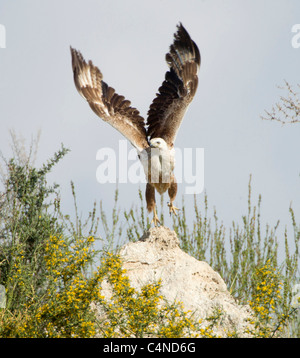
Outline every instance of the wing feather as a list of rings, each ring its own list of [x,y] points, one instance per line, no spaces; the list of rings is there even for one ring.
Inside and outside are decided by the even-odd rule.
[[[72,48],[71,47],[72,65],[75,85],[78,91],[87,101],[94,112],[105,121],[111,125],[127,138],[137,149],[141,151],[149,146],[147,140],[144,120],[140,115],[138,110],[130,106],[131,102],[125,99],[125,97],[116,93],[114,89],[110,87],[103,81],[103,77],[101,72],[97,67],[93,65],[92,61],[86,62],[80,52]]]
[[[166,57],[166,61],[171,69],[165,74],[165,79],[158,91],[156,96],[149,108],[147,122],[147,136],[151,138],[159,137],[164,139],[171,148],[173,146],[177,133],[185,113],[196,92],[198,81],[197,75],[199,70],[201,59],[199,50],[197,46],[192,40],[182,24],[178,24],[178,29],[174,36],[174,43],[170,46],[170,50]]]

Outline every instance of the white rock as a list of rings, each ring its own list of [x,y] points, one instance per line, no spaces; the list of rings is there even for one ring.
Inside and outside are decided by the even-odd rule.
[[[226,336],[228,332],[236,332],[238,336],[243,337],[248,336],[245,332],[246,328],[249,327],[249,319],[252,319],[250,307],[238,305],[228,291],[225,283],[219,274],[212,269],[206,262],[199,261],[189,255],[180,249],[179,245],[179,241],[174,231],[164,227],[151,228],[139,241],[135,243],[131,242],[122,247],[120,251],[120,255],[123,261],[123,267],[130,280],[131,286],[137,289],[141,288],[143,285],[157,281],[161,279],[162,283],[161,288],[161,293],[169,303],[173,303],[174,300],[182,302],[185,311],[189,310],[195,313],[195,318],[204,319],[212,315],[216,308],[222,309],[222,313],[219,324],[214,329],[214,333],[220,336]],[[108,299],[110,296],[109,289],[106,282],[103,286],[103,293]]]

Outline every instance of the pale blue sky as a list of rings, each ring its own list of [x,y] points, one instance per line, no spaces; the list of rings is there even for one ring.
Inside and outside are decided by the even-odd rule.
[[[13,128],[28,140],[41,128],[42,132],[38,162],[42,163],[56,151],[62,141],[72,152],[54,169],[51,179],[62,185],[62,197],[65,210],[70,212],[73,207],[69,183],[72,179],[76,186],[79,206],[85,215],[94,201],[102,199],[104,208],[110,210],[113,201],[115,184],[100,185],[96,180],[96,152],[103,147],[110,147],[118,151],[118,140],[123,138],[118,132],[96,117],[76,91],[73,82],[69,49],[70,44],[81,51],[86,59],[91,59],[102,71],[105,81],[132,102],[144,117],[164,77],[167,67],[164,59],[179,21],[184,25],[200,49],[202,59],[198,91],[181,127],[176,142],[176,147],[205,148],[205,186],[210,206],[216,205],[219,218],[229,225],[247,211],[247,185],[251,173],[254,200],[262,193],[262,215],[271,226],[280,218],[283,227],[290,222],[288,211],[291,202],[298,218],[300,217],[300,158],[299,124],[285,126],[261,120],[260,116],[276,102],[282,93],[276,86],[282,85],[285,79],[293,85],[300,83],[299,74],[300,50],[292,47],[292,26],[300,22],[300,1],[272,0],[201,0],[154,0],[148,1],[124,0],[66,0],[60,1],[0,0],[0,23],[6,27],[6,48],[0,50],[0,150],[9,156],[9,129]],[[120,189],[120,206],[127,209],[138,200],[136,184],[121,184]],[[185,195],[187,210],[192,210],[192,196]],[[179,188],[177,204],[180,206],[184,183]],[[199,194],[200,202],[204,194]]]

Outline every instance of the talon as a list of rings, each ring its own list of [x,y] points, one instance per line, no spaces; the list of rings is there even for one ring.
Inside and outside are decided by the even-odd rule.
[[[157,216],[154,216],[151,222],[151,224],[154,223],[154,226],[157,227],[158,225],[159,223],[160,225],[160,221]]]
[[[171,216],[172,212],[173,214],[177,215],[176,209],[177,210],[179,211],[180,209],[174,206],[172,202],[167,204],[169,208],[169,212]]]
[[[154,223],[154,226],[157,227],[158,225],[159,223],[160,225],[160,221],[157,215],[156,208],[154,208],[153,213],[154,211],[152,222],[151,220],[151,224]]]

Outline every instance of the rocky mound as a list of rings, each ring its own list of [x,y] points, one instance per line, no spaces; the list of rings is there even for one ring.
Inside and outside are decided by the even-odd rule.
[[[230,294],[221,276],[216,272],[205,262],[197,260],[180,249],[179,245],[179,241],[175,233],[169,229],[164,227],[157,227],[151,229],[142,236],[138,242],[133,243],[129,243],[122,247],[120,254],[124,263],[123,267],[127,272],[132,287],[138,289],[144,285],[161,279],[162,283],[161,289],[161,293],[168,302],[172,303],[174,300],[182,302],[185,311],[191,310],[200,319],[204,319],[214,314],[217,308],[222,312],[218,324],[214,328],[214,333],[220,336],[225,336],[230,332],[234,332],[240,337],[248,336],[245,332],[249,325],[249,321],[252,317],[250,307],[237,304],[235,300]],[[109,288],[103,285],[103,294],[109,298]]]

